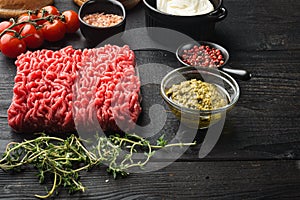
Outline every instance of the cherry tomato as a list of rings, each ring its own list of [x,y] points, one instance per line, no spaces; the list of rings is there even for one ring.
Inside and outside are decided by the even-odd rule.
[[[23,13],[25,14],[20,15],[17,20],[17,23],[24,22],[24,21],[33,20],[37,19],[37,16],[34,14],[30,14],[30,15],[27,13]],[[20,31],[21,31],[25,24],[20,24],[16,26],[15,25],[14,30],[15,30],[19,32]]]
[[[38,17],[34,14],[30,14],[30,15],[27,13],[25,13],[21,15],[18,17],[17,23],[24,22],[30,20],[36,20],[37,18]],[[14,29],[19,32],[21,31],[25,24],[22,24],[15,26]]]
[[[11,21],[4,21],[0,23],[0,34],[13,23],[9,22]]]
[[[34,20],[37,19],[37,15],[33,14],[28,15],[30,14],[26,13],[23,13],[25,14],[20,15],[18,18],[17,22],[21,22],[30,20]]]
[[[24,26],[24,24],[20,24],[16,26],[12,29],[18,32],[20,32],[20,31]]]
[[[38,14],[37,17],[40,18],[48,16],[49,14],[53,15],[57,15],[58,16],[60,14],[57,8],[53,6],[46,6],[40,9]],[[39,20],[37,23],[40,25],[46,22],[48,20]]]
[[[30,19],[35,18],[30,16],[26,13],[25,13],[21,15],[20,15],[17,20],[17,23],[27,21]],[[24,24],[20,24],[14,27],[18,32],[23,28]],[[34,17],[37,18],[37,16]]]
[[[23,28],[20,33],[21,36],[25,38],[22,39],[25,41],[27,47],[33,49],[40,47],[43,44],[44,40],[43,34],[41,30],[37,30],[34,25],[30,24],[25,24]]]
[[[75,11],[71,10],[66,10],[68,11],[65,11],[61,14],[64,16],[66,28],[67,33],[72,33],[76,32],[79,28],[80,24],[78,17],[78,15]]]
[[[6,33],[1,37],[0,42],[1,53],[10,58],[15,58],[22,53],[24,53],[26,50],[26,45],[24,41],[17,38],[11,33]]]
[[[48,21],[43,24],[42,30],[44,37],[45,40],[50,41],[56,41],[61,40],[64,36],[66,32],[66,27],[64,23],[59,20],[55,19],[52,23]]]
[[[0,35],[4,30],[12,25],[12,22],[8,21],[4,21],[0,23]],[[11,29],[17,32],[21,31],[20,30],[20,26],[18,25],[16,26],[15,26],[12,28]]]
[[[50,14],[55,15],[59,15],[59,11],[56,7],[52,6],[46,6],[44,7],[39,10],[38,17],[43,17],[43,13],[44,11],[44,16],[48,16]]]

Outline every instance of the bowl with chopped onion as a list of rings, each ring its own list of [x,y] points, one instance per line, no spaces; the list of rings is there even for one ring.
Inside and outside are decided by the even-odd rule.
[[[82,5],[79,10],[78,15],[80,23],[80,28],[81,32],[88,42],[95,44],[99,43],[110,37],[122,32],[125,30],[126,20],[126,12],[123,4],[116,0],[89,0]]]
[[[231,110],[237,102],[239,98],[240,92],[239,86],[235,79],[226,73],[214,68],[201,67],[187,66],[188,67],[183,67],[173,70],[163,77],[161,84],[160,91],[162,97],[172,112],[180,121],[180,122],[189,127],[197,129],[202,129],[207,128],[225,118],[227,112]]]

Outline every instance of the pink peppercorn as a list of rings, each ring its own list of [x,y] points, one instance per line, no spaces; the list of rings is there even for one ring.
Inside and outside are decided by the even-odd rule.
[[[181,60],[182,58],[183,62],[189,65],[197,66],[214,67],[218,67],[225,63],[224,58],[220,50],[219,49],[211,48],[210,46],[206,45],[199,45],[201,46],[194,45],[191,49],[183,50],[183,54],[181,56]]]

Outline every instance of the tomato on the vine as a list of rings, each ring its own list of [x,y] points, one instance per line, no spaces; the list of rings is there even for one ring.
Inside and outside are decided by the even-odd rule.
[[[13,22],[8,21],[4,21],[0,23],[0,34],[6,29],[13,24],[11,23]]]
[[[26,13],[23,13],[25,14],[20,15],[18,18],[17,22],[21,22],[31,20],[36,20],[38,18],[37,15],[33,14],[28,15],[30,14]]]
[[[22,30],[21,30],[20,34],[25,42],[27,47],[33,49],[40,47],[43,44],[44,40],[43,34],[41,30],[42,29],[39,29],[37,30],[34,25],[28,23],[24,25]]]
[[[17,20],[17,23],[19,23],[31,20],[33,20],[37,19],[37,16],[34,14],[30,14],[30,15],[27,13],[23,13],[25,14],[20,15]],[[15,25],[15,29],[19,32],[24,26],[24,24],[23,23],[16,26]]]
[[[50,41],[56,41],[61,40],[64,36],[66,32],[66,27],[64,23],[57,19],[56,19],[52,22],[48,21],[44,23],[42,29],[43,35],[45,40]]]
[[[27,48],[31,49],[35,49],[41,47],[44,41],[55,42],[60,40],[64,37],[66,33],[72,33],[76,32],[79,28],[80,24],[77,13],[73,10],[69,10],[65,11],[61,14],[57,8],[53,6],[45,6],[36,13],[31,11],[23,14],[19,16],[16,20],[4,21],[0,23],[0,50],[4,56],[5,55],[11,58],[15,58],[20,54],[25,52]]]
[[[29,16],[29,15],[25,13],[18,17],[18,18],[16,22],[17,23],[18,23],[29,20],[33,20],[37,18],[37,16],[33,14]],[[0,23],[0,34],[7,28],[11,26],[12,24],[12,22],[10,21],[4,21]],[[17,31],[15,32],[19,32],[22,28],[25,25],[23,24],[20,24],[16,25],[12,28],[10,29]]]
[[[79,28],[80,24],[78,17],[78,15],[75,11],[71,10],[66,10],[68,11],[65,11],[61,14],[64,16],[64,20],[66,27],[67,34],[68,33],[72,33],[76,32]]]
[[[26,51],[26,45],[24,41],[16,37],[15,37],[13,33],[6,33],[1,37],[0,42],[0,47],[2,54],[10,58],[15,58]]]
[[[42,8],[41,8],[38,13],[37,16],[39,18],[45,17],[49,15],[54,15],[58,16],[60,14],[58,9],[56,7],[52,6],[46,6]],[[46,20],[39,20],[37,23],[40,25],[44,24],[44,23],[48,21]]]
[[[55,15],[59,15],[59,11],[56,7],[52,6],[46,6],[44,7],[39,10],[38,17],[42,17],[47,16],[50,14]],[[44,12],[44,16],[43,14]]]

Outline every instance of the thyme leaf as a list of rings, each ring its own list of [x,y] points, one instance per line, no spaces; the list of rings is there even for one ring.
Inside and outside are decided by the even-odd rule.
[[[66,140],[57,137],[53,137],[42,134],[38,137],[31,140],[26,140],[20,143],[12,142],[8,144],[0,162],[0,168],[5,171],[9,171],[18,172],[23,169],[28,165],[33,166],[38,172],[37,176],[40,183],[44,183],[46,175],[52,177],[52,188],[46,190],[46,195],[34,195],[38,198],[47,198],[56,193],[58,187],[65,187],[70,193],[79,192],[84,192],[85,188],[80,181],[80,171],[89,170],[99,165],[104,164],[108,166],[107,172],[111,173],[114,179],[120,176],[128,176],[127,170],[134,167],[142,168],[148,163],[150,159],[155,153],[154,149],[175,146],[186,146],[195,145],[195,143],[188,143],[168,144],[163,135],[159,138],[156,145],[152,145],[149,141],[135,134],[127,134],[123,137],[116,135],[109,137],[96,137],[97,143],[95,147],[91,150],[86,149],[82,140],[74,135],[69,136]],[[135,152],[143,151],[143,157],[138,160],[134,159]]]

